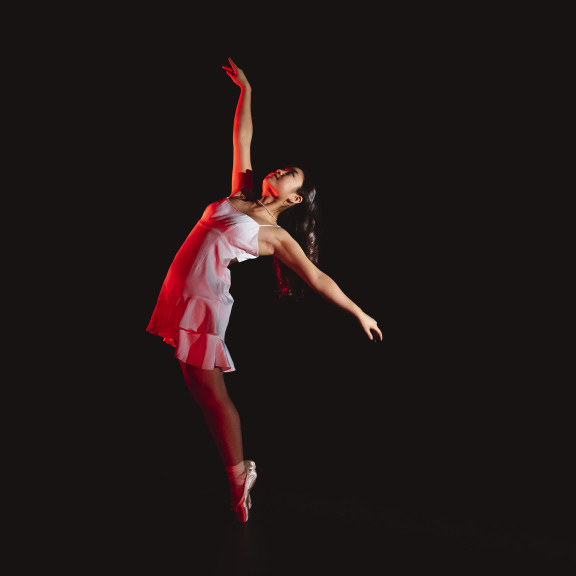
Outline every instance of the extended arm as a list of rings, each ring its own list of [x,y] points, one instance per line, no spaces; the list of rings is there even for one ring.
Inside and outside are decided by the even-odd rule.
[[[252,169],[251,162],[250,151],[253,129],[251,110],[251,87],[243,71],[229,58],[230,67],[223,66],[223,68],[230,77],[240,88],[240,92],[236,108],[233,127],[233,154],[232,185],[231,196],[240,190],[243,180],[242,174]]]
[[[374,319],[367,314],[345,294],[333,279],[323,272],[308,259],[300,246],[287,232],[281,230],[274,233],[274,237],[270,244],[273,255],[297,273],[315,292],[334,305],[355,317],[370,340],[382,340],[382,333]]]

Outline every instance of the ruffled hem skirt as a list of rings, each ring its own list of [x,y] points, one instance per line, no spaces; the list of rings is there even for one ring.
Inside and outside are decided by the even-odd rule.
[[[218,335],[208,334],[201,334],[180,329],[178,338],[168,337],[163,337],[164,341],[175,348],[175,357],[185,363],[202,369],[211,370],[217,367],[226,372],[234,371],[235,367],[226,345]]]
[[[148,332],[163,338],[165,342],[175,347],[175,357],[185,363],[202,369],[211,370],[215,368],[220,368],[225,372],[230,372],[236,369],[228,349],[221,334],[214,331],[202,331],[202,328],[214,328],[211,322],[191,322],[191,310],[195,303],[190,300],[181,300],[174,305],[160,298],[147,328]],[[206,313],[206,303],[197,300],[194,315],[198,314],[198,308],[202,309],[201,313]],[[188,326],[184,328],[181,323],[192,324],[195,329]],[[225,315],[226,325],[229,315],[229,309]]]

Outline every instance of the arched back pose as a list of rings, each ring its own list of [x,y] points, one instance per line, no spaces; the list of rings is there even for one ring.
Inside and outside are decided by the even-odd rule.
[[[370,340],[382,340],[382,333],[375,320],[344,294],[335,282],[317,267],[318,242],[314,232],[315,190],[306,182],[304,173],[298,166],[273,171],[263,180],[261,193],[256,194],[250,185],[252,170],[250,151],[253,130],[251,112],[251,87],[243,71],[229,58],[230,66],[222,67],[240,89],[233,125],[233,161],[231,194],[208,205],[203,214],[177,253],[167,273],[147,330],[174,346],[189,390],[201,409],[219,451],[229,478],[232,507],[239,521],[246,523],[251,505],[250,492],[256,479],[255,462],[244,459],[240,417],[228,394],[224,380],[224,373],[236,369],[224,340],[233,301],[230,292],[230,264],[262,256],[274,256],[282,292],[296,294],[294,279],[301,280],[325,299],[355,317]],[[278,225],[277,219],[287,223],[293,234]]]

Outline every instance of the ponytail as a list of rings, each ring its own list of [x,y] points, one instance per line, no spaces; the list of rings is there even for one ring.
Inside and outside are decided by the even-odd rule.
[[[319,261],[320,212],[316,197],[316,190],[305,176],[303,184],[297,192],[303,198],[302,202],[281,213],[278,218],[278,224],[288,232],[299,244],[308,258],[317,265]],[[306,294],[308,287],[304,281],[293,271],[274,256],[273,261],[277,284],[277,294],[280,299],[301,300]]]

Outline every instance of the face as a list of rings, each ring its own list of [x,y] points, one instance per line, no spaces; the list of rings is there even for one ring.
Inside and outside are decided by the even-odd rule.
[[[263,183],[263,196],[274,196],[282,198],[286,198],[293,194],[296,194],[303,184],[304,178],[302,170],[296,167],[289,167],[291,168],[279,169],[267,175]]]

